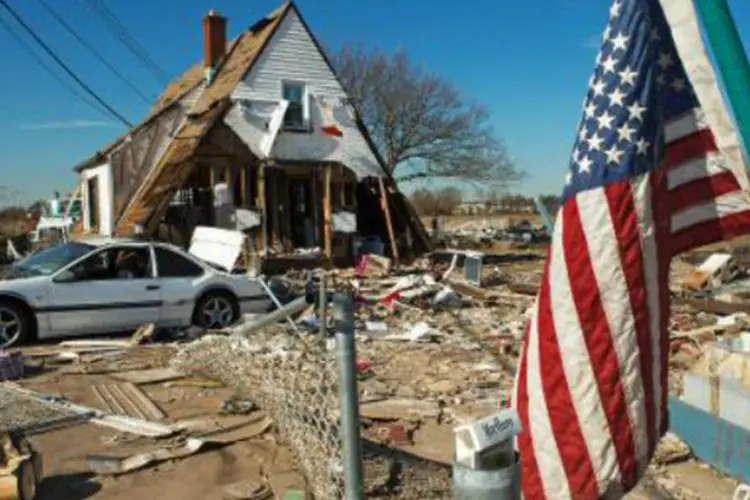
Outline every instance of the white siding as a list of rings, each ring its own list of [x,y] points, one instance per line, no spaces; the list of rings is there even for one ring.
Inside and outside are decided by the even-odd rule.
[[[84,170],[81,174],[82,180],[82,206],[83,226],[85,231],[91,231],[90,223],[89,204],[90,195],[89,190],[89,180],[94,179],[97,184],[98,199],[94,200],[98,207],[99,217],[99,234],[106,235],[111,235],[114,227],[113,213],[114,207],[112,169],[110,164],[106,163],[96,167]]]
[[[273,38],[255,63],[251,71],[235,90],[232,97],[236,99],[263,100],[277,100],[281,98],[281,81],[286,80],[305,82],[309,92],[315,95],[322,95],[342,98],[346,95],[326,63],[295,11],[291,10],[278,28]]]
[[[263,102],[279,102],[282,98],[282,81],[305,82],[311,129],[311,133],[279,132],[271,153],[272,157],[283,160],[338,162],[348,167],[359,177],[382,176],[383,172],[367,142],[357,127],[346,100],[347,96],[332,72],[295,11],[291,10],[282,22],[271,40],[246,77],[233,92],[232,99],[247,101],[246,124],[237,112],[225,122],[246,142],[252,137],[260,137],[264,134],[252,122],[264,123]],[[336,125],[343,133],[343,137],[337,138],[325,135],[320,128],[326,125]],[[331,112],[326,119],[322,107],[324,101],[330,105]],[[254,151],[258,149],[258,144],[247,144]]]

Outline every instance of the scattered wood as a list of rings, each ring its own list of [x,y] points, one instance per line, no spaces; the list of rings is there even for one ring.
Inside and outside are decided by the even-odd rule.
[[[110,348],[115,349],[117,348],[122,349],[130,347],[132,345],[130,340],[103,339],[97,340],[87,340],[70,340],[61,342],[57,345],[64,348]]]
[[[228,430],[202,437],[188,439],[184,445],[177,447],[162,447],[125,457],[93,455],[87,457],[89,468],[95,473],[105,475],[119,475],[141,469],[145,467],[166,461],[184,458],[195,454],[209,447],[223,446],[250,439],[260,436],[270,429],[273,423],[269,418],[263,416],[248,423],[240,428]]]
[[[509,289],[514,292],[519,294],[536,296],[539,289],[539,285],[520,283],[512,283],[508,285]]]
[[[149,323],[140,326],[134,333],[131,337],[130,341],[131,345],[139,345],[144,343],[152,338],[155,331],[155,326],[153,323]]]
[[[151,399],[139,388],[131,383],[120,383],[98,384],[91,387],[93,391],[104,407],[104,409],[112,413],[150,420],[161,420],[165,418],[163,411],[155,405]]]
[[[437,403],[426,401],[406,399],[390,399],[388,400],[365,403],[360,406],[360,413],[362,418],[373,420],[378,420],[393,421],[397,420],[412,421],[417,421],[427,418],[438,418],[441,414],[441,410]]]
[[[390,273],[392,268],[392,260],[386,257],[375,254],[368,254],[367,259],[369,265],[374,265],[382,270],[387,273]]]
[[[675,298],[673,300],[673,304],[680,305],[687,305],[704,312],[720,315],[729,315],[739,313],[750,313],[750,303],[732,303],[710,299],[701,299]]]
[[[379,177],[378,179],[381,199],[381,208],[384,215],[388,233],[394,262],[398,265],[399,258],[399,254],[396,240],[394,232],[386,188],[383,179]]]
[[[483,289],[465,282],[450,278],[448,278],[444,281],[451,286],[454,290],[462,294],[467,295],[477,300],[481,300],[481,301],[489,299],[493,295],[492,292]]]
[[[145,370],[141,370],[122,372],[112,374],[113,378],[139,385],[157,383],[184,378],[184,374],[178,371],[168,367],[164,368],[157,368]]]

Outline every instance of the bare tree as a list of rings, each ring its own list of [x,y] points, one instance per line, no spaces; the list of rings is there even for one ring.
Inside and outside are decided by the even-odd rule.
[[[388,168],[397,181],[408,181],[420,178],[452,178],[469,181],[502,185],[521,179],[521,173],[515,168],[502,143],[498,140],[490,123],[488,107],[468,103],[454,85],[437,75],[427,72],[412,64],[404,51],[388,56],[376,51],[369,52],[360,47],[345,46],[331,58],[340,80],[370,133]]]

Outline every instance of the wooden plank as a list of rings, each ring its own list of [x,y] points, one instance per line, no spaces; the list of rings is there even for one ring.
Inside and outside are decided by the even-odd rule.
[[[184,377],[184,374],[171,368],[157,368],[153,369],[121,372],[110,375],[116,379],[121,380],[135,384],[144,384],[155,383],[178,379]]]
[[[393,260],[395,265],[398,265],[399,255],[394,232],[392,222],[385,185],[381,176],[378,179],[381,197],[381,207],[384,214],[391,247]]]
[[[521,283],[512,283],[507,286],[513,292],[526,295],[537,295],[539,288],[537,285]]]
[[[746,483],[750,482],[750,431],[684,402],[673,396],[669,396],[670,429],[677,435],[689,446],[696,457],[738,480]]]
[[[323,196],[323,225],[324,247],[324,254],[326,258],[330,260],[332,257],[332,219],[331,180],[332,165],[328,164],[324,167]]]
[[[709,299],[695,299],[673,298],[673,304],[680,305],[687,305],[696,309],[709,313],[723,315],[729,315],[742,312],[743,313],[750,313],[750,303],[732,303]]]

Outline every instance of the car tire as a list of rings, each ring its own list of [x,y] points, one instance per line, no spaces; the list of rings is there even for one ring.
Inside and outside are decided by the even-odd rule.
[[[21,304],[11,301],[0,301],[0,349],[16,346],[25,342],[31,338],[31,329],[32,323],[28,313]]]
[[[225,292],[208,292],[201,297],[197,303],[195,309],[193,316],[193,323],[197,326],[208,329],[219,329],[228,327],[237,321],[240,316],[240,309],[237,299],[229,293]]]

